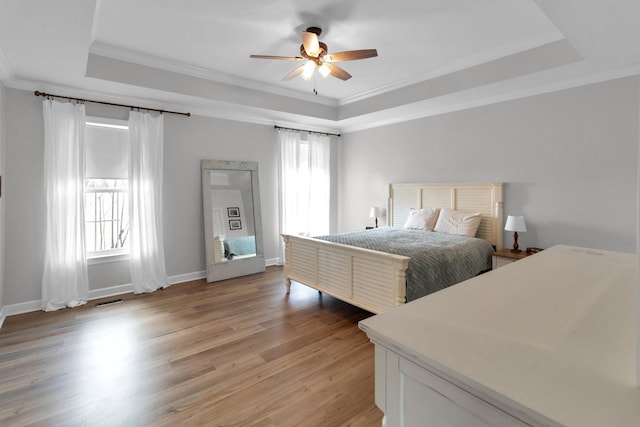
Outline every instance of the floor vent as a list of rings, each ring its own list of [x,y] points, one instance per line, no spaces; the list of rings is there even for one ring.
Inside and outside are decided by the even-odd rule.
[[[124,301],[121,299],[117,299],[115,300],[107,301],[95,304],[96,307],[100,307],[114,304],[121,303]]]

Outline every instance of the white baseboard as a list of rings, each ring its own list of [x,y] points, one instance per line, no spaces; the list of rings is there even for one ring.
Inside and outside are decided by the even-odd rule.
[[[265,263],[267,267],[281,265],[279,262],[279,258],[270,258],[272,259],[267,259],[266,258]]]
[[[202,279],[206,277],[206,271],[197,271],[199,272],[187,273],[173,276],[169,277],[170,284],[175,284],[182,283],[190,281]]]
[[[5,316],[9,316],[13,315],[26,313],[41,310],[41,300],[36,300],[20,303],[3,306],[2,310]]]
[[[41,310],[41,300],[35,300],[21,303],[7,305],[0,308],[0,329],[4,321],[7,316],[27,313]],[[134,292],[131,283],[93,290],[89,290],[89,300],[93,300],[112,296],[121,295]],[[199,271],[169,277],[169,283],[173,285],[190,281],[202,279],[206,277],[206,271]]]
[[[133,292],[132,284],[122,284],[124,285],[119,285],[111,287],[98,289],[89,291],[89,300],[93,300],[111,296],[120,295]]]

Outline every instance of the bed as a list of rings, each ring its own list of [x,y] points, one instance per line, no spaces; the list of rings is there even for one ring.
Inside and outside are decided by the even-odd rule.
[[[285,246],[285,271],[287,291],[289,293],[292,280],[303,284],[374,313],[378,313],[452,284],[449,280],[426,284],[422,290],[407,289],[407,278],[411,279],[416,273],[408,268],[415,255],[389,252],[354,246],[352,241],[345,245],[345,236],[312,238],[300,236],[283,235]],[[389,185],[387,224],[390,230],[403,229],[412,209],[449,209],[458,212],[472,212],[480,214],[480,222],[475,237],[489,243],[492,250],[502,248],[503,199],[503,183],[402,183]],[[387,226],[377,230],[368,230],[354,233],[384,240]],[[474,276],[475,272],[456,277],[455,283]],[[422,231],[422,233],[437,236],[442,233]],[[455,260],[450,262],[464,264],[464,260]]]
[[[235,259],[239,259],[254,256],[256,255],[256,247],[255,236],[242,236],[240,237],[235,237],[224,240],[224,257],[229,260]]]

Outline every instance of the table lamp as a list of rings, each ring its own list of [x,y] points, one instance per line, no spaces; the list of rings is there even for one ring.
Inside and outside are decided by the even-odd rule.
[[[383,214],[383,208],[381,207],[372,207],[370,211],[370,218],[375,218],[375,228],[378,228],[378,217],[381,217]]]
[[[518,232],[527,232],[525,221],[523,216],[514,216],[508,215],[504,230],[507,231],[514,231],[514,240],[513,247],[510,252],[521,252],[518,245]]]

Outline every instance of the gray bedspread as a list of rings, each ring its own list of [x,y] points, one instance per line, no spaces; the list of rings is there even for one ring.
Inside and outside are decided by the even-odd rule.
[[[333,242],[411,257],[406,273],[407,289],[407,301],[411,301],[475,276],[480,273],[491,268],[491,254],[494,250],[492,245],[484,239],[453,235],[439,232],[429,232],[422,230],[388,227],[382,227],[376,229],[315,237],[315,238]]]

